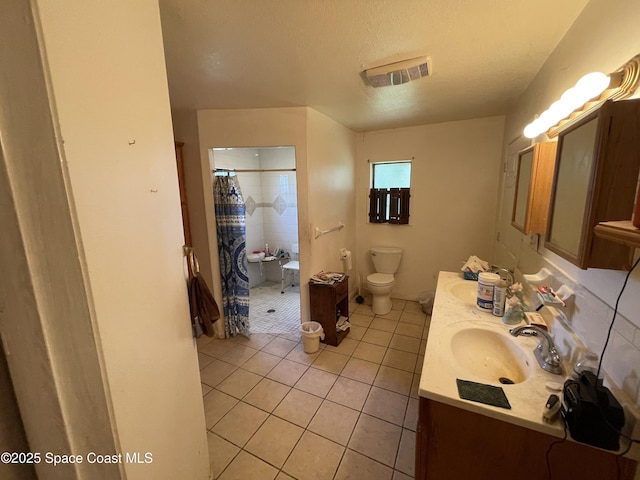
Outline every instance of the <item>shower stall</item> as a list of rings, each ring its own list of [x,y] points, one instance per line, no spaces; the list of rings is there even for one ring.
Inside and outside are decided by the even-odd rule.
[[[254,333],[296,333],[300,323],[299,269],[283,268],[289,261],[298,261],[298,220],[295,147],[267,147],[262,148],[214,148],[211,152],[211,166],[215,175],[235,175],[240,187],[246,208],[246,252],[249,260],[248,267],[250,292],[249,311],[250,331]]]

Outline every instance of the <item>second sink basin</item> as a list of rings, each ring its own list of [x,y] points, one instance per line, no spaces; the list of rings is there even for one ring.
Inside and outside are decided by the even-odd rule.
[[[512,340],[507,334],[483,328],[465,328],[452,335],[450,343],[454,361],[471,374],[484,381],[508,384],[523,382],[529,377],[532,367],[529,357],[523,348]]]
[[[451,294],[459,300],[467,304],[475,305],[477,300],[477,282],[473,281],[459,280],[445,285],[445,289]]]

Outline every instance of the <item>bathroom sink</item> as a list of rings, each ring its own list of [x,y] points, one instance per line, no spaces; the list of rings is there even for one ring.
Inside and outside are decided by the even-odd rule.
[[[502,383],[507,384],[524,382],[530,375],[534,366],[527,353],[522,347],[511,339],[506,333],[480,328],[465,328],[454,333],[449,341],[454,361],[461,367],[482,381]]]
[[[475,305],[477,300],[477,282],[473,281],[465,280],[459,280],[445,285],[445,289],[452,295],[462,302]]]

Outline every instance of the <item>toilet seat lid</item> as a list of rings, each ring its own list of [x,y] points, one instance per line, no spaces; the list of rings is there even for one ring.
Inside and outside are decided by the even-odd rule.
[[[394,278],[393,274],[378,273],[374,273],[367,276],[367,281],[372,284],[382,286],[388,285],[394,283]]]

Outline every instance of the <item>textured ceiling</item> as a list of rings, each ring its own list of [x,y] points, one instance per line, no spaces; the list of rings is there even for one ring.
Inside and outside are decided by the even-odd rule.
[[[587,2],[582,0],[161,0],[160,5],[172,108],[181,109],[223,109],[310,106],[354,131],[367,131],[503,114],[524,91]],[[360,75],[363,69],[422,55],[432,56],[433,75],[404,85],[375,89],[365,84]]]

